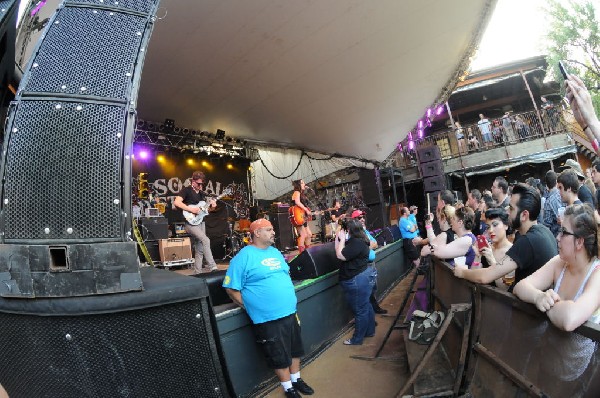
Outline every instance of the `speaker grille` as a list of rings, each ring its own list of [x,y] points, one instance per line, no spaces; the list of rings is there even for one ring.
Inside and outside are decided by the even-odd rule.
[[[1,337],[3,365],[0,369],[0,379],[12,398],[25,397],[60,397],[64,398],[99,397],[174,397],[223,397],[227,395],[221,367],[211,329],[207,300],[197,300],[140,310],[101,315],[77,316],[70,317],[62,316],[47,317],[9,314],[0,314],[3,326]]]
[[[120,207],[121,197],[120,176],[125,112],[122,107],[104,105],[46,101],[21,101],[9,137],[9,151],[11,155],[6,158],[4,203],[5,241],[24,239],[66,239],[70,240],[93,239],[101,240],[120,239]],[[72,234],[66,231],[72,227]]]
[[[124,9],[132,11],[135,11],[147,14],[153,9],[155,1],[141,0],[119,0],[116,5],[115,2],[110,2],[106,0],[104,4],[98,0],[68,0],[64,2],[67,4],[71,3],[78,4],[91,4],[99,6],[107,5]]]
[[[147,20],[146,18],[100,9],[66,7],[59,11],[54,22],[47,32],[43,43],[34,59],[24,88],[24,92],[37,92],[71,94],[82,94],[102,97],[126,99],[134,70]]]

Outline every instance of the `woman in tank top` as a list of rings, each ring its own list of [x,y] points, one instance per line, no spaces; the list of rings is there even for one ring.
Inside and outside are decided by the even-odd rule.
[[[432,255],[442,259],[462,257],[465,257],[464,263],[470,268],[474,261],[475,257],[475,253],[473,246],[476,239],[474,235],[471,231],[475,224],[475,218],[474,211],[469,207],[465,206],[456,210],[454,216],[450,218],[450,223],[452,231],[456,234],[455,240],[447,244],[439,245],[430,245]]]
[[[434,234],[431,219],[427,219],[425,222],[428,242],[435,247],[441,245],[445,245],[450,243],[455,240],[455,235],[450,226],[449,220],[453,218],[455,214],[455,208],[450,205],[446,205],[438,212],[437,217],[441,232],[437,235]],[[424,245],[421,250],[421,256],[426,256],[431,254],[430,245]],[[443,260],[453,265],[453,258],[443,259]]]
[[[572,331],[588,320],[600,324],[600,272],[596,272],[600,266],[598,258],[598,229],[592,208],[586,204],[576,204],[566,208],[560,231],[557,237],[559,251],[559,255],[553,258],[536,272],[515,285],[514,293],[522,300],[534,304],[541,312],[546,312],[551,322],[559,328],[568,331]]]

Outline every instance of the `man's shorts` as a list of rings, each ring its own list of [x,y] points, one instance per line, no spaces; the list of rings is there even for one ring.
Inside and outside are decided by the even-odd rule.
[[[290,367],[292,362],[292,358],[301,358],[304,354],[304,350],[301,335],[300,323],[296,313],[288,316],[275,320],[253,325],[256,341],[263,351],[269,368],[274,369],[282,369]]]

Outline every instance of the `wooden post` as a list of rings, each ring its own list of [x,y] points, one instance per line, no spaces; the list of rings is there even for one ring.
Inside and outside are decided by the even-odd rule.
[[[546,138],[546,134],[543,122],[540,113],[529,85],[527,80],[524,74],[522,69],[519,70],[519,71],[523,79],[533,104],[543,134],[545,149],[547,150],[549,149],[548,144]]]

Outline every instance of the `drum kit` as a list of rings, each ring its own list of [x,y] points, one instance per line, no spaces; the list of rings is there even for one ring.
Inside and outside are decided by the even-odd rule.
[[[225,254],[222,260],[231,259],[244,247],[251,243],[251,236],[249,228],[249,220],[246,224],[245,220],[241,220],[237,221],[229,217],[227,224],[228,224],[228,234],[225,235],[223,246]]]

